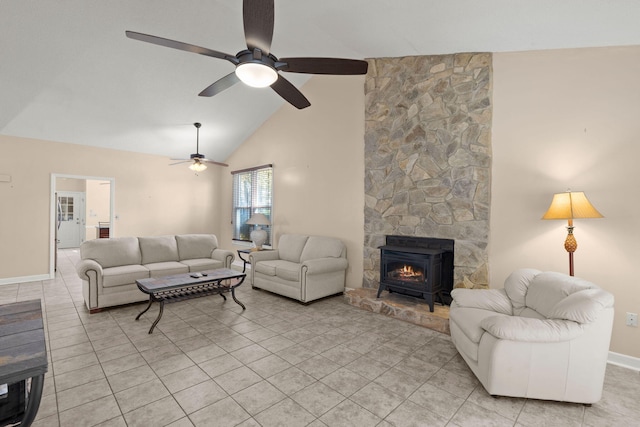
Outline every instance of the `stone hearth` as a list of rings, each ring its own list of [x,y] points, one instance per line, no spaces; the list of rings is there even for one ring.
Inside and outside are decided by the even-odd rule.
[[[429,305],[422,299],[384,291],[380,298],[376,298],[377,289],[359,288],[349,290],[345,292],[345,299],[349,304],[359,308],[377,313],[418,325],[446,334],[450,335],[449,324],[449,306],[436,305],[433,312],[429,312]]]

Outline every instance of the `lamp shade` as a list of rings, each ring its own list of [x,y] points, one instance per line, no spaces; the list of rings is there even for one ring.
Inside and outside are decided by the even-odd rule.
[[[263,214],[258,213],[254,213],[249,220],[246,221],[246,224],[255,225],[270,225],[270,220]]]
[[[563,219],[570,220],[578,218],[601,218],[603,217],[588,200],[584,192],[572,192],[568,191],[566,192],[554,194],[551,204],[541,219]]]

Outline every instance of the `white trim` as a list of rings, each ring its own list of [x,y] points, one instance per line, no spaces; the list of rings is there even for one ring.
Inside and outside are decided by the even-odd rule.
[[[54,279],[55,276],[51,276],[47,274],[40,275],[27,276],[8,278],[0,279],[0,286],[5,285],[15,284],[38,281]]]
[[[640,371],[640,358],[635,357],[617,353],[610,351],[608,358],[608,363],[637,371]]]

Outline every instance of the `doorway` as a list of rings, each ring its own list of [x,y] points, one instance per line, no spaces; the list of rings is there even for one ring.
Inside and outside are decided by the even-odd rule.
[[[51,173],[50,201],[50,266],[49,271],[50,277],[54,279],[57,266],[57,250],[65,248],[78,248],[83,241],[100,237],[98,225],[108,226],[110,236],[114,236],[114,221],[115,179],[110,177],[100,177]]]

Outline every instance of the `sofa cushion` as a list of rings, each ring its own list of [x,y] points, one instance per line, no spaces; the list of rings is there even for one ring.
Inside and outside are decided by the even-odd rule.
[[[612,307],[614,303],[614,299],[613,295],[601,289],[588,289],[573,293],[557,303],[549,313],[549,318],[571,320],[582,324],[594,322],[598,317],[604,308]]]
[[[326,258],[330,257],[333,258],[339,258],[343,252],[344,248],[344,244],[339,240],[334,238],[318,236],[309,236],[300,257],[300,261],[303,262],[311,259]]]
[[[514,314],[519,315],[522,310],[526,307],[526,295],[530,284],[534,277],[543,272],[539,270],[526,268],[516,270],[509,275],[505,281],[504,288],[508,296],[511,300]]]
[[[189,272],[189,267],[182,263],[175,261],[169,261],[165,262],[162,262],[146,264],[142,265],[150,271],[150,277],[159,277],[178,274],[187,273]]]
[[[139,237],[140,248],[142,256],[141,264],[148,264],[171,261],[179,261],[178,250],[175,236],[156,236],[152,237]]]
[[[562,300],[568,296],[576,292],[587,289],[596,288],[596,286],[585,280],[555,272],[545,272],[539,274],[534,277],[530,284],[525,298],[526,306],[533,309],[548,318],[552,317],[552,309]]]
[[[276,276],[282,279],[292,281],[300,281],[300,264],[282,260],[270,260],[268,261],[261,261],[254,266],[256,273],[260,273],[269,276]]]
[[[511,301],[508,297],[504,289],[475,289],[457,288],[452,290],[451,295],[454,299],[457,306],[461,307],[482,309],[509,315],[513,314]]]
[[[461,308],[457,307],[454,311],[453,315],[450,316],[450,321],[455,322],[463,333],[470,341],[477,344],[480,340],[485,331],[481,326],[481,323],[485,318],[502,315],[492,311],[474,308]]]
[[[583,326],[573,321],[554,319],[537,319],[514,316],[495,315],[485,318],[481,322],[482,328],[495,337],[499,339],[514,341],[547,343],[569,341],[583,334]]]
[[[546,319],[546,317],[531,308],[525,307],[517,314],[515,315],[522,317],[537,319]]]
[[[180,261],[188,259],[192,259],[211,258],[212,253],[218,246],[216,235],[198,234],[188,234],[186,235],[176,235],[175,237],[177,244],[179,259]]]
[[[279,241],[278,250],[280,259],[296,263],[300,262],[300,258],[304,247],[308,239],[308,236],[295,234],[285,234],[280,237]]]
[[[182,260],[179,262],[188,266],[190,272],[195,272],[223,268],[224,266],[223,262],[221,261],[209,258],[202,258],[198,259],[194,259]]]
[[[99,263],[103,268],[107,268],[119,266],[141,264],[141,254],[139,246],[138,239],[134,237],[119,237],[121,238],[97,239],[83,242],[80,248],[81,254],[81,259],[92,259]]]
[[[267,261],[262,261],[255,263],[252,267],[256,273],[260,273],[269,276],[276,276],[276,264],[277,260],[269,260]]]
[[[300,271],[301,267],[299,263],[293,263],[288,261],[280,260],[276,262],[276,276],[285,280],[287,280],[299,282],[301,279],[300,275]]]
[[[124,266],[118,266],[106,268],[103,269],[103,287],[106,288],[134,284],[136,280],[148,278],[150,277],[150,273],[148,269],[140,265],[126,265]]]

